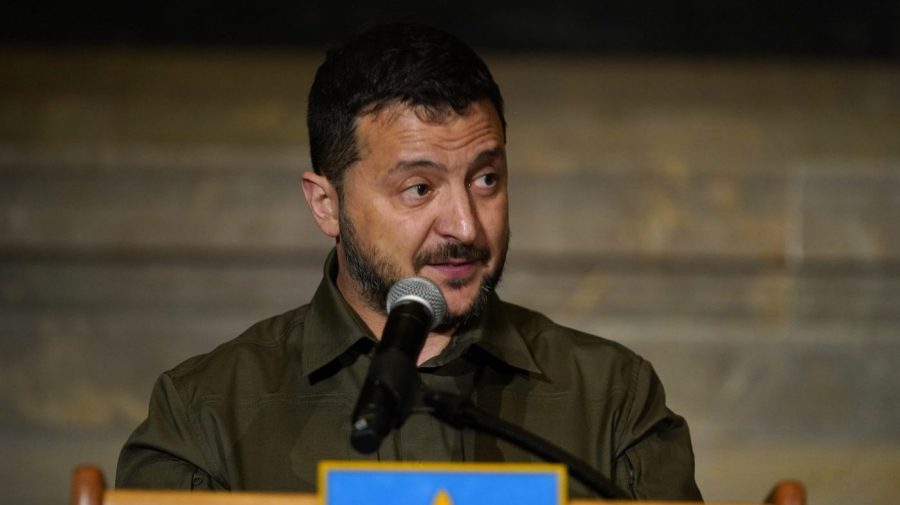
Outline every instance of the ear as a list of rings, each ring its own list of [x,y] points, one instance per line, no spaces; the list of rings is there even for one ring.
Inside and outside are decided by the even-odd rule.
[[[308,205],[313,217],[321,231],[326,235],[334,238],[339,235],[339,202],[336,190],[325,176],[308,171],[302,174],[302,188]]]

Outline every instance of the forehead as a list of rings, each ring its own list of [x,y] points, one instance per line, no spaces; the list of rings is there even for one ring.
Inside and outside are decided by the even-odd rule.
[[[399,152],[423,150],[453,152],[465,152],[472,149],[503,147],[505,140],[501,120],[494,106],[486,100],[471,103],[461,114],[449,107],[437,109],[393,103],[358,118],[356,126],[360,155],[363,159],[381,154],[386,155]]]

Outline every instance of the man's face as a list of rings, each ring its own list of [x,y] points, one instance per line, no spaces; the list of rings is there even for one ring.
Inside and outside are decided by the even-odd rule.
[[[339,276],[346,275],[356,297],[373,309],[383,312],[387,291],[397,280],[414,275],[427,277],[439,285],[446,299],[451,324],[472,315],[499,280],[505,259],[508,240],[507,172],[503,131],[498,114],[489,101],[474,102],[462,116],[450,112],[436,120],[426,117],[422,110],[396,103],[358,119],[356,133],[361,157],[345,174],[340,212],[340,239],[338,247],[343,260]]]

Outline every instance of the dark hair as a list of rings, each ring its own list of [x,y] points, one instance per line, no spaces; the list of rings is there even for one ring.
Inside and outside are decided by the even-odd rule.
[[[505,132],[502,95],[487,66],[475,52],[459,39],[445,32],[422,25],[392,24],[373,28],[341,46],[328,51],[325,61],[318,69],[309,96],[307,119],[312,166],[316,173],[325,175],[340,192],[346,168],[359,159],[355,132],[356,118],[397,102],[425,109],[426,113],[437,118],[451,110],[460,115],[472,102],[489,99],[499,116]]]

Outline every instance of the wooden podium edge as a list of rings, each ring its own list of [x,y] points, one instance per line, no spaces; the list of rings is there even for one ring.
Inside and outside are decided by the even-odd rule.
[[[317,494],[277,492],[258,492],[184,491],[130,489],[106,489],[101,469],[93,466],[79,466],[74,470],[71,489],[71,505],[244,505],[322,505],[321,496]],[[768,503],[798,505],[805,504],[805,490],[802,484],[796,481],[781,481],[767,498]],[[633,505],[637,503],[644,505],[697,505],[701,502],[679,501],[613,501],[586,499],[570,499],[568,505]],[[709,505],[749,505],[750,502],[717,502]]]

